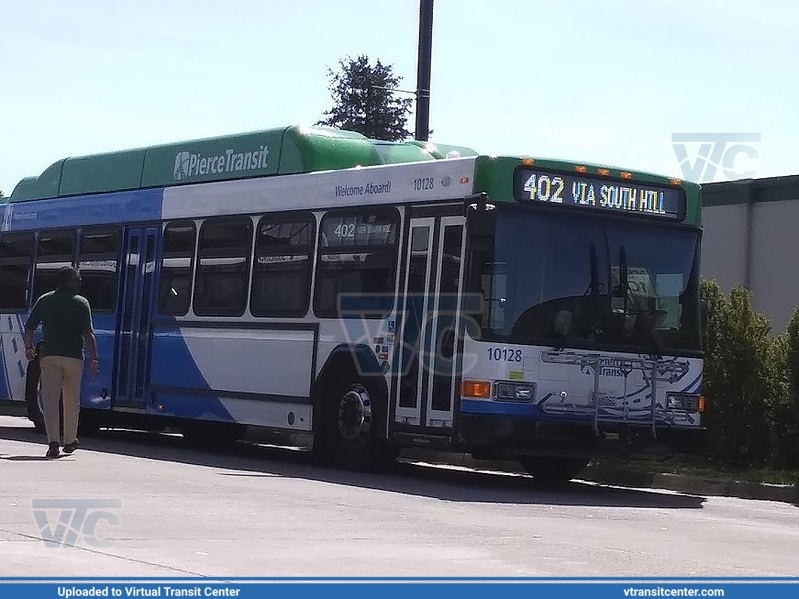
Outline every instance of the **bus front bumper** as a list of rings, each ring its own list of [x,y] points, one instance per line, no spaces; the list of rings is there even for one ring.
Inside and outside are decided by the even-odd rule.
[[[705,455],[707,430],[703,427],[682,427],[656,426],[654,430],[649,424],[619,422],[599,420],[596,432],[592,421],[557,421],[479,414],[459,414],[457,427],[458,433],[457,443],[478,457],[478,454],[492,459],[501,457],[516,458],[520,456],[541,454],[595,457],[606,455],[616,455],[630,457],[667,457],[679,455]]]

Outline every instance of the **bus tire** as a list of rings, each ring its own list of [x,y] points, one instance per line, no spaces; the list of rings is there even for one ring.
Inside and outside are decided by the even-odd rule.
[[[569,458],[541,456],[524,458],[520,460],[521,464],[526,471],[532,475],[536,484],[552,485],[565,484],[577,476],[589,463],[589,459],[579,458]]]
[[[36,432],[46,434],[46,428],[41,404],[40,381],[40,365],[38,355],[35,359],[29,362],[26,374],[26,387],[25,394],[28,418],[34,425]]]
[[[95,410],[84,408],[82,408],[79,413],[78,428],[78,437],[92,437],[97,435],[101,428],[100,414]]]
[[[378,433],[380,424],[383,420],[386,404],[366,381],[357,381],[351,383],[338,385],[325,404],[324,419],[324,445],[334,465],[343,469],[359,471],[371,471],[385,467],[396,458],[396,453]]]

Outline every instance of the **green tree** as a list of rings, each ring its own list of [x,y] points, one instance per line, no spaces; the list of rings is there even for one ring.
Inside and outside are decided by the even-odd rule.
[[[324,125],[357,132],[369,138],[390,141],[402,140],[412,135],[405,127],[411,107],[412,100],[408,98],[396,98],[394,92],[402,78],[393,74],[393,68],[389,65],[384,65],[378,60],[372,67],[367,56],[361,55],[354,59],[348,57],[339,62],[340,72],[329,69],[329,87],[334,103],[334,107],[325,112],[326,117],[315,124]]]

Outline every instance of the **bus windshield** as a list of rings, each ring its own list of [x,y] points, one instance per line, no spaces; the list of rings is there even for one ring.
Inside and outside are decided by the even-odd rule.
[[[477,279],[473,282],[486,300],[481,322],[483,337],[502,342],[536,344],[560,347],[615,349],[656,355],[695,352],[700,349],[699,314],[699,233],[695,230],[630,223],[593,217],[536,212],[502,211],[498,215],[493,247],[476,256]]]

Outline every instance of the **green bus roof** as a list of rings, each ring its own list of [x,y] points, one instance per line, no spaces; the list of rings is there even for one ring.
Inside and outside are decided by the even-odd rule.
[[[10,202],[196,183],[275,175],[292,174],[367,166],[444,159],[449,152],[456,151],[462,156],[477,156],[476,152],[469,148],[415,141],[389,142],[370,139],[358,133],[323,127],[290,126],[241,134],[193,140],[123,151],[62,159],[51,165],[39,176],[26,178],[19,182],[9,198]]]
[[[358,133],[325,127],[287,126],[253,132],[179,142],[123,151],[61,159],[50,166],[39,176],[26,178],[19,182],[9,198],[0,201],[12,202],[247,178],[345,169],[355,167],[439,160],[454,152],[461,156],[477,157],[474,190],[486,192],[496,200],[511,201],[512,171],[521,163],[522,156],[481,156],[471,148],[418,141],[387,142],[368,138]],[[623,169],[630,172],[635,181],[681,186],[687,194],[686,222],[699,224],[701,211],[700,185],[686,181],[679,181],[651,173]],[[559,170],[580,169],[589,176],[603,172],[617,178],[623,170],[612,166],[538,157],[533,160],[537,167]]]

